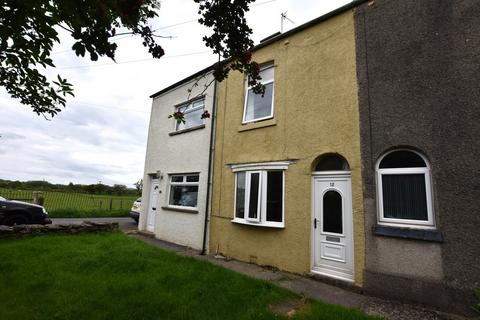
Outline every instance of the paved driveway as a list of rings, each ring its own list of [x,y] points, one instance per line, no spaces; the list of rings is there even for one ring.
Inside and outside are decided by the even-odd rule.
[[[101,222],[117,222],[119,225],[119,229],[122,231],[137,230],[137,225],[132,218],[124,217],[119,217],[117,218],[53,218],[52,221],[53,224],[79,224],[84,221]]]

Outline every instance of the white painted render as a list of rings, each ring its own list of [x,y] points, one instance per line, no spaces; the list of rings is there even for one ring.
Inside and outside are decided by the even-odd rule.
[[[154,98],[152,105],[147,146],[143,184],[142,207],[139,223],[139,230],[146,230],[146,219],[150,196],[149,195],[152,178],[160,172],[159,187],[159,195],[156,207],[155,225],[154,232],[156,238],[201,250],[203,238],[208,176],[208,168],[209,148],[212,118],[204,119],[205,128],[195,130],[171,136],[168,134],[175,131],[175,120],[167,117],[175,111],[175,107],[200,94],[204,89],[205,85],[212,82],[212,73],[199,77],[198,86],[193,86],[196,80],[192,80]],[[197,213],[191,213],[161,209],[168,206],[169,180],[169,174],[178,174],[190,173],[199,173],[199,187],[198,192]],[[205,109],[211,113],[214,99],[214,83],[212,83],[205,92]],[[192,89],[190,95],[188,89]]]

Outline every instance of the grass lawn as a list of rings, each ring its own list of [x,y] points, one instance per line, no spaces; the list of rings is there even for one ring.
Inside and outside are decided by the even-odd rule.
[[[0,240],[0,320],[41,319],[217,319],[283,319],[269,311],[268,305],[288,299],[299,299],[298,295],[267,282],[253,279],[223,268],[190,258],[181,257],[154,247],[120,233],[106,233],[94,235],[60,235],[31,237],[18,240]],[[290,319],[375,319],[357,311],[316,302],[309,301],[307,306]]]

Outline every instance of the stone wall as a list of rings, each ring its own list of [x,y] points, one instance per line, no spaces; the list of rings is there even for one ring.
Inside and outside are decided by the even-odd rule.
[[[62,224],[40,225],[29,225],[5,226],[0,225],[0,239],[5,238],[14,238],[32,235],[49,234],[68,234],[89,233],[93,233],[118,230],[118,223],[97,222],[85,221],[80,224]]]

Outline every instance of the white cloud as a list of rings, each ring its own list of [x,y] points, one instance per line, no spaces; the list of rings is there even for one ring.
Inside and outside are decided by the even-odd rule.
[[[74,41],[65,33],[60,33],[61,43],[54,48],[52,57],[58,68],[47,71],[50,76],[60,74],[74,85],[75,97],[68,100],[68,106],[51,121],[47,121],[0,90],[0,178],[24,180],[46,180],[57,183],[95,183],[99,181],[110,184],[117,183],[131,185],[143,175],[143,169],[151,101],[149,95],[184,78],[216,61],[216,57],[209,53],[188,54],[209,51],[202,43],[202,36],[210,32],[195,22],[187,22],[198,18],[196,4],[191,0],[164,0],[158,17],[152,23],[153,28],[162,28],[158,32],[164,36],[172,36],[172,39],[159,39],[167,55],[159,60],[153,60],[138,38],[128,36],[118,40],[117,65],[105,57],[94,63],[87,58],[78,58],[70,49]],[[255,42],[280,30],[280,14],[284,11],[295,24],[285,21],[284,32],[350,1],[338,0],[309,1],[281,0],[259,0],[252,6],[247,18],[254,32],[253,38]]]

